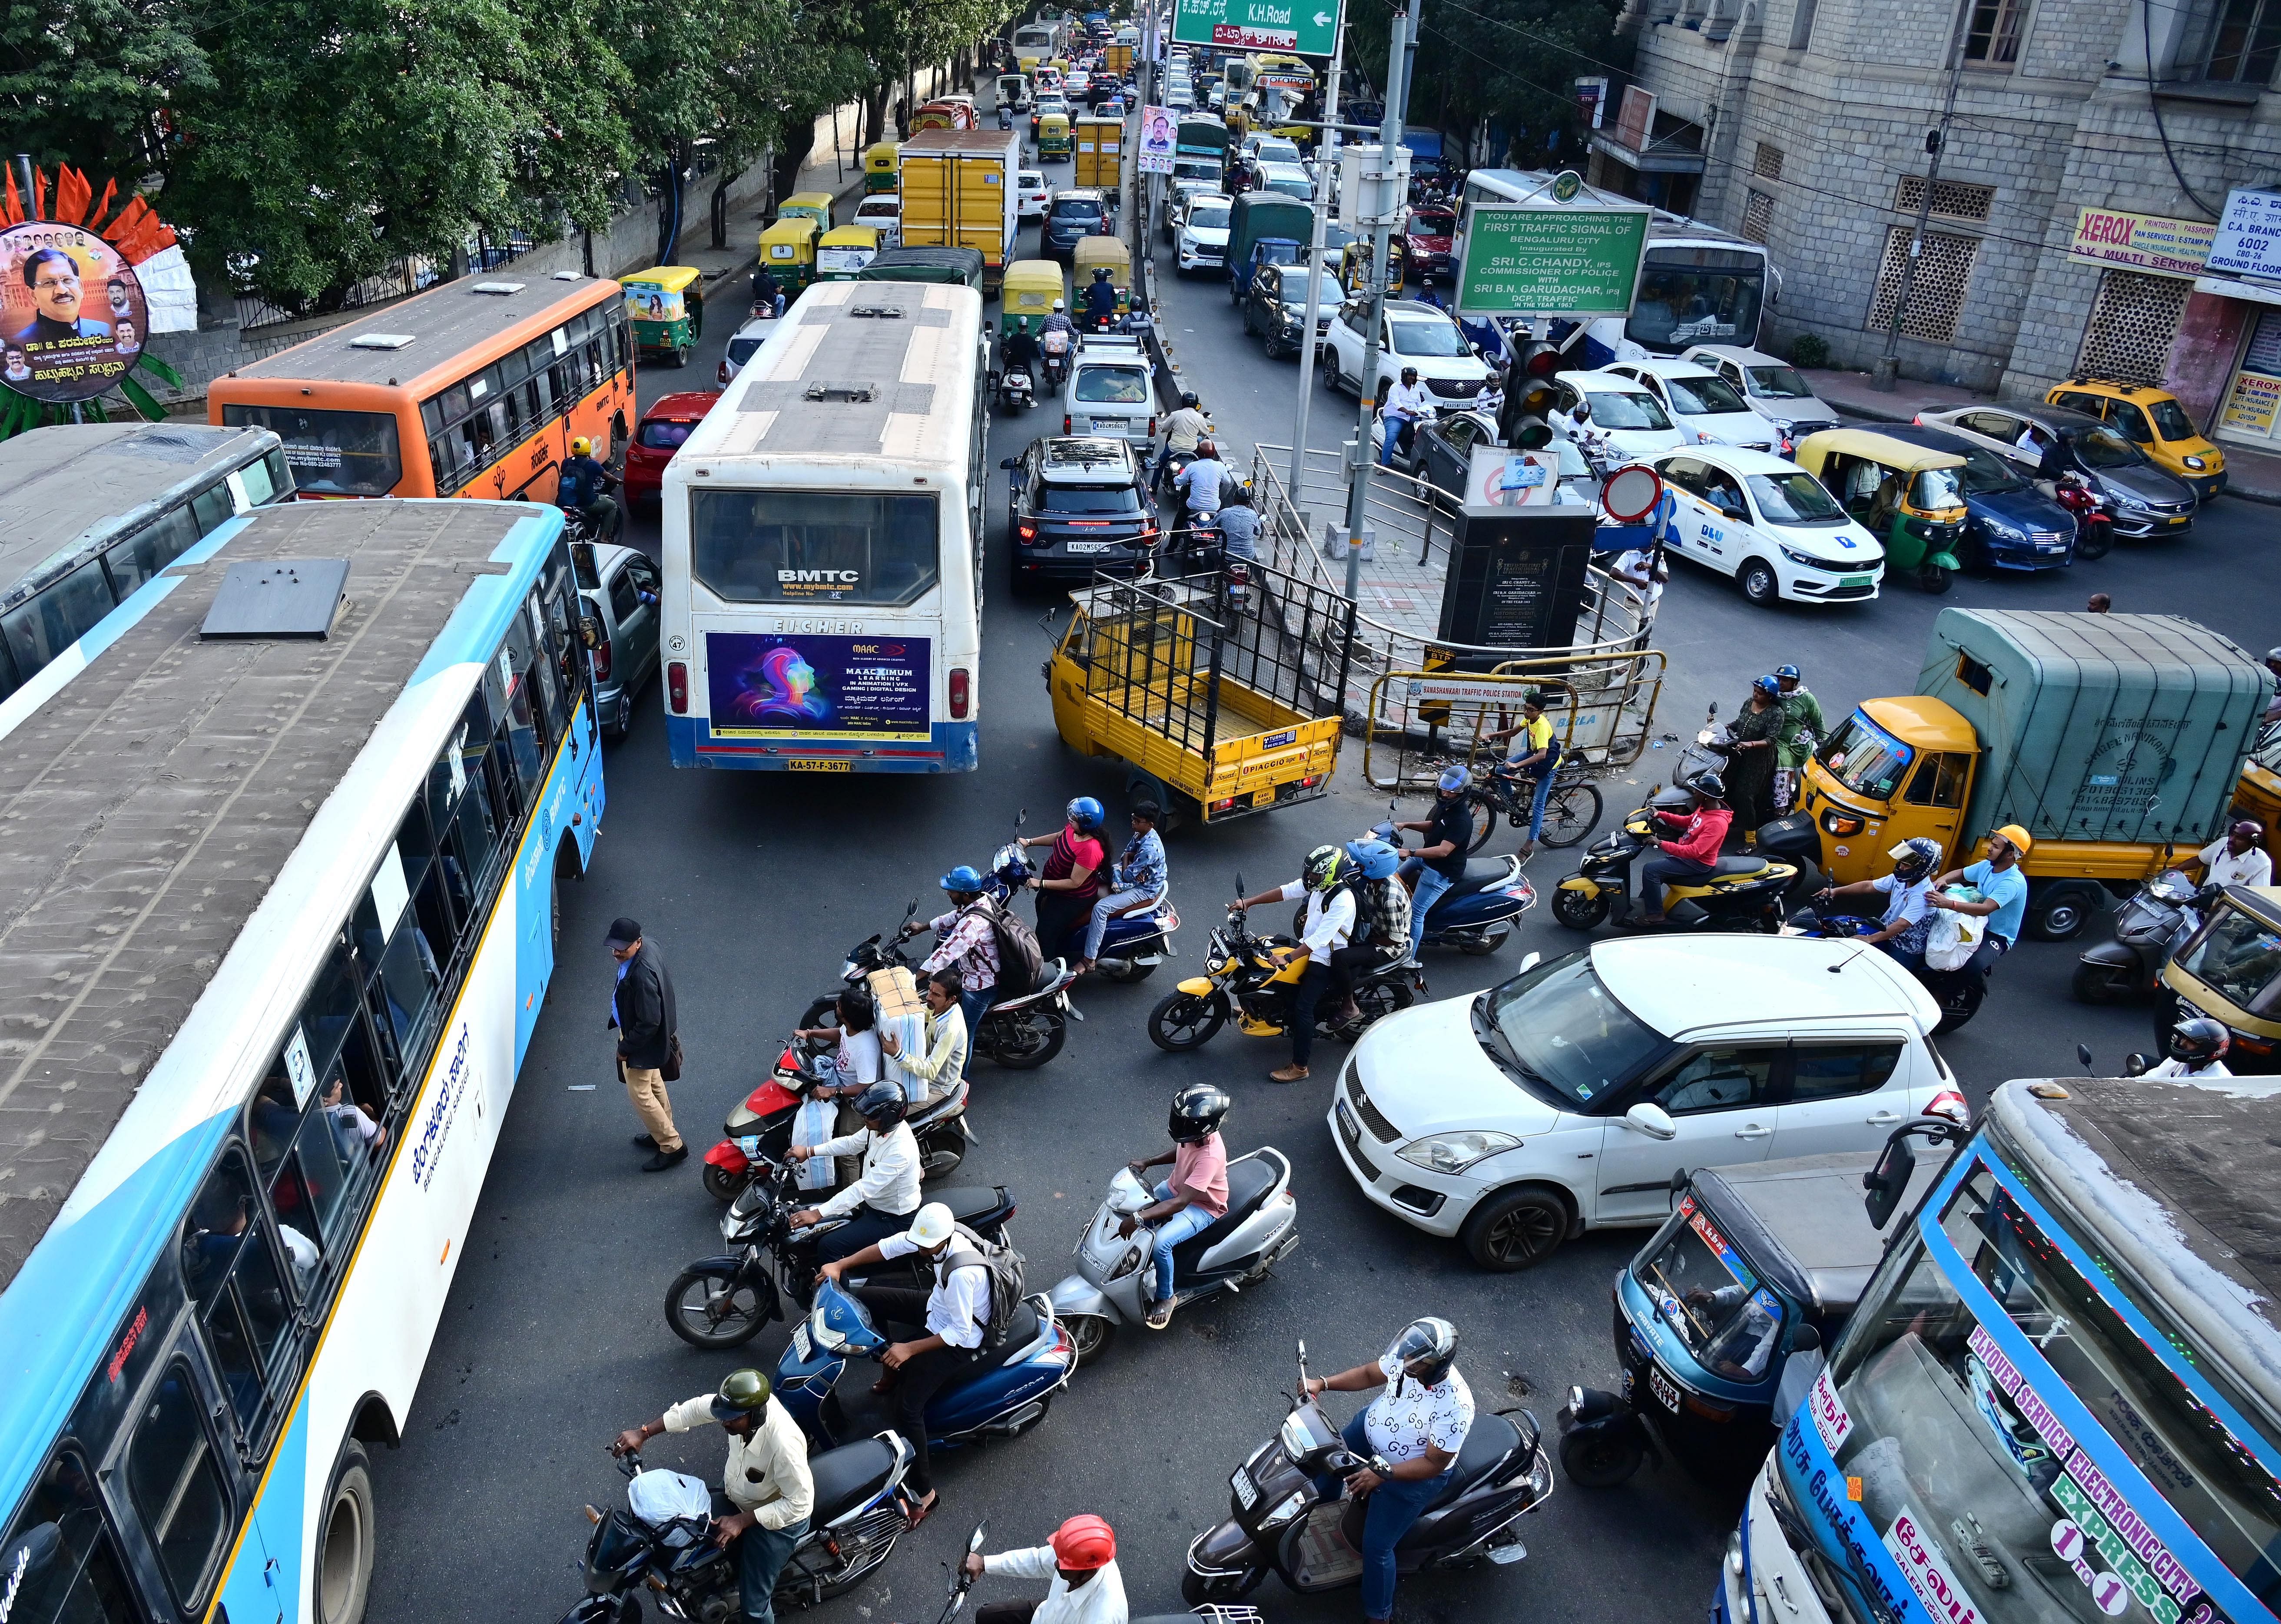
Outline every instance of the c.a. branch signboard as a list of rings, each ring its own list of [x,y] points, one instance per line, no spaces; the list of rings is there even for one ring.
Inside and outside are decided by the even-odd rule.
[[[1171,38],[1176,43],[1215,47],[1226,50],[1277,50],[1311,56],[1329,56],[1333,52],[1340,15],[1340,0],[1175,0]]]
[[[1475,204],[1468,210],[1457,305],[1460,314],[1543,316],[1580,320],[1628,316],[1633,307],[1651,212],[1645,206],[1574,205],[1549,202],[1508,205]]]

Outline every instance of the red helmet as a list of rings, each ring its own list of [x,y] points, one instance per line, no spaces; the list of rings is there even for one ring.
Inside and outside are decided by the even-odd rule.
[[[1108,1523],[1098,1515],[1082,1514],[1067,1520],[1051,1536],[1050,1544],[1059,1566],[1073,1570],[1095,1570],[1114,1560],[1116,1551],[1115,1535]]]

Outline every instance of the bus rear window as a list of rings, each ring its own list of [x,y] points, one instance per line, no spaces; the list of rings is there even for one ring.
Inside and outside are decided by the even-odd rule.
[[[279,435],[298,490],[310,494],[375,497],[388,494],[402,479],[402,465],[396,418],[390,414],[233,404],[222,406],[226,426],[268,428]]]
[[[717,597],[736,603],[828,603],[885,606],[907,605],[934,585],[938,578],[939,502],[934,495],[879,495],[845,491],[713,490],[692,493],[692,566],[693,576]]]

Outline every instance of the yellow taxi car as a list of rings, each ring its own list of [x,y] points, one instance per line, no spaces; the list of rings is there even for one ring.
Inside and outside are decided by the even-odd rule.
[[[2047,391],[2045,402],[2099,416],[2154,462],[2193,488],[2199,499],[2205,501],[2226,488],[2224,453],[2199,430],[2175,396],[2161,388],[2088,378],[2072,378]]]

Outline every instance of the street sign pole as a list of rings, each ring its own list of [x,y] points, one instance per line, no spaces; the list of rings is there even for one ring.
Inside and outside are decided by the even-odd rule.
[[[1392,215],[1381,215],[1372,233],[1372,296],[1362,373],[1355,381],[1360,399],[1357,431],[1348,474],[1346,596],[1357,599],[1369,478],[1371,474],[1370,432],[1375,400],[1380,333],[1384,320]],[[1389,37],[1387,100],[1380,145],[1381,165],[1391,167],[1401,147],[1417,30],[1424,0],[1410,0],[1406,8],[1394,13]],[[1397,210],[1406,205],[1406,197],[1391,200]]]
[[[1335,194],[1339,135],[1336,128],[1345,36],[1342,16],[1327,76],[1326,97],[1321,112],[1324,129],[1317,148],[1318,167],[1315,211],[1299,360],[1299,383],[1287,494],[1294,510],[1304,509],[1302,485],[1310,422],[1316,344],[1315,323],[1326,242],[1326,224]],[[1304,522],[1301,526],[1304,545],[1314,545]]]

